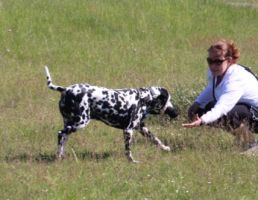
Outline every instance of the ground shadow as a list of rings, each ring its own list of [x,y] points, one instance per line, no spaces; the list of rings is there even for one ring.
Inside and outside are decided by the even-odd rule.
[[[5,156],[5,161],[8,162],[29,162],[48,163],[52,163],[56,161],[60,161],[61,160],[57,158],[56,154],[43,153],[35,154],[36,155],[25,153],[20,153],[22,154],[8,156],[10,155]],[[95,161],[105,160],[111,157],[115,156],[116,153],[111,151],[101,152],[96,152],[85,151],[81,152],[67,153],[64,159],[73,160],[97,160]]]
[[[56,159],[56,155],[54,154],[40,153],[35,155],[26,153],[21,153],[21,154],[10,156],[9,155],[5,157],[5,161],[8,162],[41,162],[50,163],[55,161]]]
[[[101,160],[105,160],[111,157],[113,157],[117,154],[116,153],[111,151],[101,152],[95,152],[86,151],[82,152],[77,152],[77,154],[76,154],[78,158],[78,159],[83,160],[97,160],[97,161]]]

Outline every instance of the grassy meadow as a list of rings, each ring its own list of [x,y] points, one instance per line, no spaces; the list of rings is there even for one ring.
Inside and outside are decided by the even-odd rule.
[[[230,134],[219,129],[207,127],[192,129],[185,129],[180,126],[186,120],[186,109],[206,84],[206,63],[207,49],[212,42],[220,38],[234,39],[242,51],[240,63],[252,68],[254,72],[258,72],[258,0],[252,0],[162,0],[47,0],[0,0],[0,144],[0,200],[38,200],[49,199],[53,200],[102,199],[139,199],[143,200],[172,199],[239,199],[243,200],[256,199],[258,194],[258,157],[244,157],[233,143],[234,138]],[[106,126],[102,122],[92,121],[86,128],[71,135],[66,146],[66,158],[60,162],[55,159],[57,133],[62,127],[62,120],[58,108],[59,93],[47,89],[44,66],[48,64],[54,83],[65,86],[75,83],[86,83],[112,88],[142,87],[156,85],[164,86],[171,92],[173,101],[180,111],[180,115],[177,120],[171,122],[165,117],[150,117],[145,123],[158,137],[172,148],[172,152],[162,152],[135,132],[132,150],[135,159],[141,161],[139,164],[128,163],[124,155],[123,131]]]

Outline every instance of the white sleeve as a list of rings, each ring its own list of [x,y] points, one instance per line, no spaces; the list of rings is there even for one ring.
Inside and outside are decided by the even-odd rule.
[[[196,99],[195,102],[196,102],[201,106],[199,107],[203,108],[210,102],[214,100],[213,95],[213,78],[211,74],[212,73],[208,73],[208,85],[206,87]]]
[[[217,102],[213,108],[205,114],[201,116],[202,122],[205,124],[211,123],[217,120],[224,115],[226,115],[237,103],[243,94],[244,92],[239,81],[234,81],[232,80],[226,83],[225,82],[225,87],[222,92],[222,94],[219,98]]]

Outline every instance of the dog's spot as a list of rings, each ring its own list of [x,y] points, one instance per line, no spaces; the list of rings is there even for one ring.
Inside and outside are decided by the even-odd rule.
[[[81,114],[83,112],[85,108],[82,106],[81,105],[80,109]]]
[[[73,119],[74,122],[80,122],[81,118],[78,116],[74,116]]]
[[[101,112],[101,109],[96,109],[96,112],[99,113]]]
[[[110,109],[111,108],[110,104],[106,101],[102,103],[104,104],[103,105],[102,108],[105,109]]]
[[[118,101],[116,105],[114,107],[116,110],[120,110],[121,106],[121,102]]]
[[[96,104],[98,105],[102,105],[103,103],[103,101],[97,101]]]

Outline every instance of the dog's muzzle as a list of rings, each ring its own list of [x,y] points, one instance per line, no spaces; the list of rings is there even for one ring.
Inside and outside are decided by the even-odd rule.
[[[164,113],[165,114],[166,114],[172,119],[177,117],[178,115],[178,110],[174,108],[170,107],[167,107],[167,108]]]

